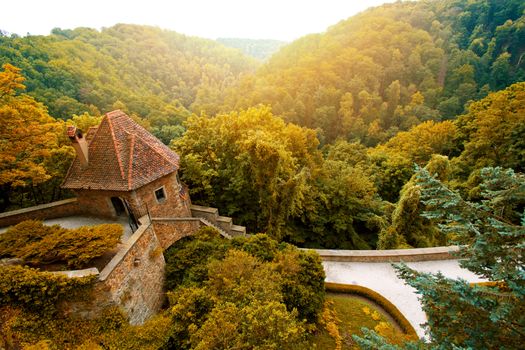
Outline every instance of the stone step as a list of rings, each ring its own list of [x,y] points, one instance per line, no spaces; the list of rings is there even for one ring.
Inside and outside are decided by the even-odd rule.
[[[231,231],[233,225],[232,220],[232,218],[223,216],[219,216],[216,221],[217,225],[218,226],[228,233]]]
[[[244,226],[236,225],[232,225],[230,232],[232,236],[246,236],[246,229]]]
[[[208,220],[204,218],[200,218],[201,222],[205,224],[206,226],[211,227],[215,229],[224,237],[230,239],[232,238],[232,236],[219,227],[215,225]]]
[[[218,216],[219,218],[219,212],[217,208],[207,207],[195,205],[191,205],[190,209],[193,217],[203,218],[208,220],[210,222],[215,224],[217,221]]]

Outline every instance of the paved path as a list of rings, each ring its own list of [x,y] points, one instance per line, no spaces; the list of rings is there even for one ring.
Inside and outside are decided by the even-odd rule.
[[[360,285],[371,289],[381,294],[391,302],[400,310],[413,326],[420,337],[425,336],[424,330],[420,325],[426,322],[426,316],[421,307],[418,297],[413,288],[405,284],[403,280],[398,279],[390,263],[345,262],[340,262],[324,261],[323,264],[326,275],[326,282],[330,282]],[[418,271],[427,272],[436,272],[441,271],[446,277],[455,278],[462,278],[470,282],[476,282],[483,281],[470,271],[460,268],[457,260],[440,260],[438,261],[417,262],[407,263],[408,266]]]

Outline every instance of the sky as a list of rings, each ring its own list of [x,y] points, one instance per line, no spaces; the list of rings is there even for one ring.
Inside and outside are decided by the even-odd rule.
[[[99,29],[119,23],[127,23],[151,25],[188,35],[214,39],[221,37],[234,38],[271,39],[291,41],[307,34],[323,32],[330,26],[370,7],[395,0],[223,0],[109,0],[16,0],[4,1],[0,7],[0,31],[22,35],[47,35],[53,28],[72,29],[79,27],[87,27]]]

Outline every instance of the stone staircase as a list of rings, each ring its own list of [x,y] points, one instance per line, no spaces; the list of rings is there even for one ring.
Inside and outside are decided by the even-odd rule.
[[[233,238],[231,237],[233,236],[227,233],[221,228],[215,225],[206,219],[204,218],[199,218],[200,221],[205,225],[209,227],[211,227],[217,230],[221,236],[222,236],[229,239]]]
[[[246,236],[246,229],[244,226],[234,225],[232,218],[219,215],[219,212],[217,208],[207,207],[195,205],[191,205],[190,210],[191,208],[192,217],[203,219],[203,221],[210,226],[217,228],[222,233],[232,237],[241,236]]]

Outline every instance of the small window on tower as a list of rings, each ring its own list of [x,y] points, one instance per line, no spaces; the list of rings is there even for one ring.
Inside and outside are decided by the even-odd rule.
[[[162,187],[154,191],[157,202],[161,203],[165,201],[166,199],[166,195],[164,189],[164,187]]]

